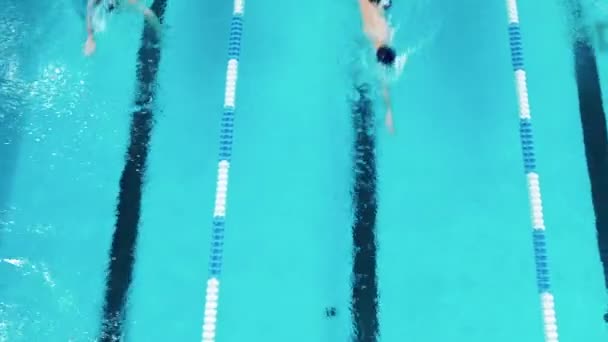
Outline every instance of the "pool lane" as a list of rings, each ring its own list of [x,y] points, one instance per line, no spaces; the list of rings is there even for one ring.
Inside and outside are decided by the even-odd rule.
[[[162,51],[160,44],[160,37],[151,25],[144,25],[141,38],[140,47],[137,53],[137,70],[133,109],[131,116],[129,144],[125,156],[125,161],[120,178],[118,196],[116,208],[116,219],[108,258],[102,318],[99,336],[100,342],[113,341],[125,335],[123,328],[127,311],[127,302],[133,277],[138,233],[140,222],[144,180],[147,175],[149,148],[154,123],[156,119],[155,114],[158,110],[156,101],[158,85],[157,78]],[[161,25],[164,21],[164,15],[167,4],[166,0],[155,0],[151,5],[150,9],[157,15]]]
[[[124,160],[124,144],[127,140],[128,120],[121,115],[130,104],[134,71],[134,61],[129,58],[135,50],[128,33],[115,40],[115,49],[107,48],[106,39],[118,38],[110,32],[100,41],[98,54],[88,61],[81,55],[82,23],[69,3],[35,4],[43,15],[36,18],[35,27],[46,27],[27,37],[36,44],[36,54],[24,60],[23,68],[27,69],[28,104],[24,119],[25,123],[10,200],[9,224],[2,251],[2,258],[21,260],[21,264],[2,264],[10,285],[2,297],[9,310],[8,338],[15,341],[36,339],[53,340],[85,339],[94,337],[98,328],[103,286],[104,269],[114,216],[116,190],[121,166]],[[113,73],[106,73],[110,67]]]
[[[539,341],[543,339],[539,299],[536,283],[528,201],[519,136],[519,123],[509,48],[505,3],[467,0],[463,2],[444,1],[425,16],[401,25],[402,31],[414,30],[428,20],[440,18],[436,37],[410,59],[401,82],[395,87],[395,113],[398,124],[396,137],[383,136],[380,141],[379,172],[380,181],[379,238],[381,332],[383,340],[439,341],[443,340],[492,341]]]
[[[592,199],[599,256],[603,270],[604,288],[608,288],[608,215],[608,162],[608,144],[605,109],[603,104],[601,64],[603,60],[602,56],[606,51],[605,33],[606,28],[605,15],[607,8],[598,3],[594,4],[583,1],[570,1],[567,8],[574,24],[579,26],[588,25],[589,31],[579,31],[579,39],[573,42],[572,47],[574,58],[580,117],[584,140],[584,146]],[[604,322],[608,322],[608,310],[603,315]],[[597,32],[591,28],[600,28]]]
[[[601,341],[608,337],[603,320],[607,300],[604,288],[602,270],[598,252],[594,218],[581,124],[581,119],[575,74],[573,45],[569,35],[570,29],[565,20],[570,15],[567,8],[556,5],[542,6],[523,2],[520,6],[520,16],[527,54],[527,64],[530,94],[535,117],[535,126],[539,167],[542,165],[544,201],[549,242],[549,251],[560,333],[562,340]]]
[[[213,209],[217,161],[219,119],[222,112],[227,40],[232,3],[205,3],[189,4],[171,1],[166,11],[167,28],[158,78],[157,118],[150,147],[150,156],[145,186],[133,284],[129,300],[128,331],[130,340],[200,340],[210,242],[210,232]]]
[[[583,20],[593,28],[589,34],[589,43],[594,49],[598,76],[600,84],[600,94],[599,98],[603,103],[607,103],[608,95],[608,63],[605,58],[608,54],[608,21],[605,20],[608,13],[608,7],[605,3],[595,2],[597,3],[581,2],[584,12],[584,16]],[[608,280],[606,279],[608,274],[608,238],[608,227],[606,220],[602,220],[600,228],[602,231],[602,240],[598,236],[600,251],[603,251],[602,260],[604,272],[604,282],[608,288]],[[608,182],[606,182],[608,171],[601,169],[608,164],[604,163],[597,163],[599,167],[596,174],[602,177],[596,177],[596,187],[600,187],[604,188]],[[603,116],[598,116],[596,120],[604,118],[604,129],[597,129],[590,131],[596,134],[603,134],[605,137],[607,130],[605,120],[605,107]],[[596,139],[599,143],[595,147],[600,149],[606,151],[605,143],[606,139]],[[598,152],[598,157],[605,159],[607,154]],[[601,124],[595,123],[594,127],[601,128]],[[608,313],[606,313],[604,319],[608,323]],[[607,192],[602,192],[602,196],[595,199],[599,200]],[[593,207],[600,208],[602,204]],[[599,209],[603,212],[607,212],[607,210]],[[602,203],[608,203],[604,199]],[[596,224],[596,230],[599,230]],[[596,216],[600,216],[599,212]]]
[[[340,21],[336,19],[327,2],[261,1],[248,3],[244,22],[242,50],[239,66],[239,81],[235,119],[235,133],[227,208],[226,231],[217,331],[218,340],[321,341],[345,341],[350,336],[349,288],[352,237],[350,233],[351,213],[350,185],[351,169],[350,111],[343,71],[335,67],[340,58],[340,48],[336,45],[341,31]]]

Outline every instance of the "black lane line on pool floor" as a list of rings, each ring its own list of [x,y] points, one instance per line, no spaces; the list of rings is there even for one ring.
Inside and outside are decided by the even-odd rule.
[[[141,40],[141,46],[138,52],[137,67],[137,92],[135,102],[136,109],[132,114],[130,133],[130,142],[127,152],[125,165],[120,180],[120,187],[117,206],[115,230],[113,235],[107,276],[101,327],[100,341],[105,342],[122,340],[123,336],[122,326],[126,316],[125,309],[129,289],[132,279],[141,206],[142,192],[149,150],[149,144],[154,118],[153,110],[156,86],[156,79],[161,53],[158,38],[153,28],[145,24]],[[166,0],[155,0],[151,8],[157,15],[162,23],[166,5]]]
[[[587,36],[574,41],[573,47],[575,58],[575,67],[579,104],[579,108],[584,138],[584,143],[588,172],[590,180],[592,197],[600,258],[603,268],[605,288],[608,292],[608,138],[605,114],[602,101],[602,95],[595,52]],[[578,26],[583,24],[580,4],[576,3],[573,9],[574,18]],[[604,321],[608,322],[608,310],[604,315]]]
[[[369,85],[360,85],[355,88],[359,97],[351,105],[351,111],[355,138],[354,153],[354,181],[352,195],[354,214],[352,230],[353,244],[353,264],[351,310],[354,336],[352,340],[358,342],[372,342],[377,341],[379,334],[378,309],[377,256],[376,231],[377,198],[376,193],[376,185],[377,181],[373,105],[369,97]]]

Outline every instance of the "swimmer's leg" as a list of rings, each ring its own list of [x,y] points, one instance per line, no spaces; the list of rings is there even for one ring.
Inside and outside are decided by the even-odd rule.
[[[152,26],[157,32],[160,36],[161,28],[161,24],[159,19],[153,11],[149,8],[137,0],[128,0],[128,6],[135,10],[143,15],[148,24]]]

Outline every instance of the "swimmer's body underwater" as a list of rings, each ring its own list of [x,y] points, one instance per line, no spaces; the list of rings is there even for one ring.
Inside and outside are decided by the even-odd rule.
[[[94,52],[96,47],[96,43],[94,38],[95,30],[93,22],[93,17],[95,12],[100,6],[104,6],[106,8],[100,9],[108,12],[108,13],[125,8],[126,9],[131,9],[143,14],[148,23],[159,31],[160,31],[160,21],[153,11],[141,3],[137,0],[87,0],[86,20],[87,38],[84,48],[84,53],[87,57]]]
[[[394,49],[389,46],[390,35],[390,30],[384,14],[385,10],[390,6],[390,1],[372,0],[359,0],[360,8],[363,21],[363,29],[366,35],[371,42],[376,52],[376,57],[378,62],[387,68],[394,68],[397,55]],[[390,133],[394,130],[393,125],[392,108],[390,100],[390,94],[386,80],[383,79],[383,96],[386,108],[385,123]]]

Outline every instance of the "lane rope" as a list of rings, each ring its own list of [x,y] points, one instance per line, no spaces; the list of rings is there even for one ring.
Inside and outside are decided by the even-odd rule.
[[[243,28],[244,0],[235,0],[230,30],[228,49],[228,58],[224,98],[224,108],[221,120],[219,150],[219,158],[212,228],[211,247],[209,265],[209,277],[207,282],[202,331],[202,342],[214,342],[216,338],[217,316],[219,301],[220,277],[222,265],[228,183],[228,178],[232,152],[235,112],[236,88],[238,76],[238,66],[240,54]]]
[[[540,187],[539,176],[536,170],[536,162],[530,109],[528,95],[522,39],[516,0],[506,0],[509,26],[509,39],[512,65],[514,70],[516,90],[518,100],[520,124],[520,135],[524,169],[526,174],[533,233],[533,242],[537,285],[540,295],[545,342],[558,342],[558,331],[554,301],[554,297],[551,292],[546,238]]]

